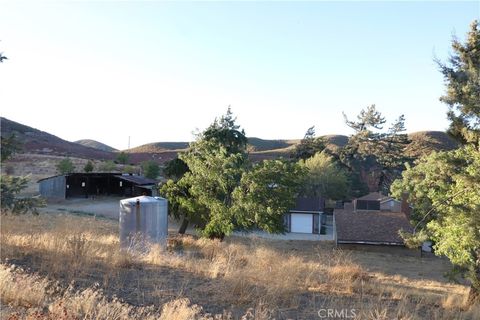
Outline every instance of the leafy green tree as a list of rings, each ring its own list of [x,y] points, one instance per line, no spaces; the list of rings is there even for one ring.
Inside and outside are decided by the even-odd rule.
[[[225,148],[227,153],[242,153],[246,151],[248,140],[243,129],[240,129],[240,126],[235,123],[236,119],[233,115],[230,106],[229,106],[225,115],[221,115],[220,119],[215,119],[213,123],[200,135],[202,139],[220,144]]]
[[[448,105],[449,110],[447,115],[451,122],[449,130],[449,133],[463,143],[473,143],[478,144],[480,140],[480,24],[476,19],[471,25],[464,45],[458,39],[454,38],[452,42],[453,56],[452,54],[447,64],[445,64],[438,60],[436,60],[444,77],[446,86],[446,94],[439,99]]]
[[[87,173],[92,172],[94,170],[94,166],[92,162],[90,161],[88,161],[84,167],[84,171]]]
[[[391,184],[401,173],[404,168],[404,163],[412,160],[404,154],[405,149],[409,143],[408,135],[404,134],[405,128],[404,124],[405,120],[403,115],[393,122],[391,126],[387,131],[383,131],[383,127],[386,122],[386,120],[376,108],[374,104],[359,113],[356,121],[350,121],[344,113],[346,124],[354,130],[355,134],[350,137],[346,146],[342,149],[339,157],[343,164],[353,173],[361,177],[361,179],[367,183],[371,191],[380,191],[388,192]]]
[[[418,160],[413,167],[407,166],[407,170],[403,172],[401,180],[397,180],[392,186],[392,194],[398,197],[404,192],[409,193],[409,200],[414,206],[413,221],[416,225],[413,234],[402,234],[408,245],[417,246],[423,238],[428,237],[435,241],[435,254],[447,256],[451,262],[461,270],[465,270],[471,284],[468,302],[472,304],[480,302],[480,132],[480,34],[478,21],[473,21],[465,44],[461,44],[458,40],[454,39],[452,46],[454,51],[448,65],[438,62],[447,87],[447,94],[440,99],[449,105],[448,116],[451,122],[449,133],[465,144],[463,148],[454,151],[434,153]]]
[[[409,166],[403,173],[401,180],[396,180],[392,186],[392,194],[398,198],[406,191],[409,195],[409,201],[413,204],[414,212],[412,219],[416,225],[414,235],[403,234],[408,243],[416,247],[426,235],[431,238],[435,243],[434,247],[436,254],[446,256],[455,265],[467,270],[467,275],[471,282],[471,288],[469,296],[470,303],[480,303],[480,176],[480,153],[475,146],[471,145],[454,151],[434,153],[418,160],[414,168]]]
[[[190,170],[184,161],[177,157],[169,161],[167,161],[163,169],[163,174],[168,178],[175,180],[179,180],[182,176]]]
[[[38,214],[37,208],[46,206],[45,200],[39,197],[21,197],[20,195],[23,190],[27,188],[29,180],[29,177],[17,177],[3,174],[0,182],[1,196],[1,205],[2,213],[23,214],[30,212],[34,214]]]
[[[121,152],[117,155],[116,160],[117,162],[121,164],[127,164],[129,159],[129,155],[128,154],[124,152]]]
[[[202,208],[195,208],[195,203],[189,191],[189,186],[187,185],[185,180],[179,181],[190,170],[184,161],[177,157],[166,163],[163,169],[163,173],[165,177],[170,178],[167,182],[161,186],[160,191],[161,195],[168,199],[169,203],[169,213],[176,219],[181,221],[179,231],[180,235],[185,233],[190,222],[195,220],[195,213],[200,212]],[[197,219],[197,223],[201,221],[201,219]]]
[[[160,192],[168,198],[176,214],[186,216],[188,221],[195,219],[200,227],[200,233],[206,237],[222,239],[225,235],[229,234],[236,228],[250,228],[257,227],[270,232],[283,232],[283,214],[294,199],[298,186],[297,180],[301,178],[302,169],[296,164],[288,162],[265,162],[252,166],[248,159],[246,148],[246,140],[244,132],[235,122],[229,109],[226,115],[217,120],[202,133],[198,135],[196,141],[191,143],[188,151],[179,155],[180,160],[184,162],[188,169],[178,181],[170,180],[162,186]]]
[[[306,171],[298,164],[294,162],[279,160],[264,160],[263,162],[256,164],[242,175],[240,183],[235,189],[232,194],[234,203],[233,208],[235,225],[244,229],[257,228],[264,230],[270,233],[282,233],[285,231],[284,220],[284,215],[294,205],[296,197]]]
[[[302,189],[302,194],[313,197],[323,197],[327,199],[340,200],[345,199],[349,196],[350,185],[347,173],[343,168],[337,165],[333,157],[323,153],[316,153],[313,157],[300,161],[300,165],[306,169],[308,173],[305,178]]]
[[[169,213],[176,219],[181,221],[178,233],[183,235],[191,222],[202,226],[208,218],[207,209],[203,206],[199,204],[190,192],[190,186],[185,179],[180,179],[177,181],[170,179],[160,187],[160,194],[168,200],[169,204]]]
[[[7,137],[1,137],[1,161],[3,162],[8,159],[12,157],[15,153],[19,152],[22,148],[20,143],[16,137],[16,135],[12,133]]]
[[[207,208],[209,215],[202,233],[211,238],[223,238],[225,234],[230,234],[234,228],[234,217],[232,193],[239,183],[246,164],[246,154],[242,153],[229,153],[226,148],[214,140],[212,141],[200,139],[192,144],[190,151],[180,156],[183,161],[188,165],[190,172],[187,172],[182,179],[190,186],[190,192],[200,206]]]
[[[46,205],[45,200],[39,197],[32,197],[20,196],[22,191],[28,187],[29,177],[17,177],[6,174],[2,174],[0,182],[0,190],[1,196],[0,200],[1,212],[3,214],[9,213],[18,214],[22,214],[30,212],[38,215],[37,208],[42,207]],[[3,162],[9,159],[15,152],[21,148],[20,144],[16,139],[14,135],[9,136],[11,137],[1,139],[2,156],[1,160]]]
[[[300,143],[295,146],[295,150],[291,153],[291,158],[298,160],[302,159],[304,160],[313,156],[318,152],[324,151],[325,147],[325,142],[323,138],[319,137],[315,137],[315,127],[313,126],[306,131],[304,138],[300,142]]]
[[[159,164],[152,160],[147,160],[149,161],[142,162],[141,166],[143,171],[143,175],[148,178],[155,179],[159,176],[160,172],[160,169]]]
[[[204,228],[209,219],[209,210],[206,206],[204,201],[200,201],[200,194],[195,194],[194,190],[203,188],[194,182],[202,181],[201,176],[198,172],[203,169],[196,159],[210,158],[215,157],[215,153],[222,149],[225,155],[239,154],[243,164],[247,159],[246,153],[247,139],[243,130],[235,122],[236,120],[229,107],[226,114],[217,119],[203,132],[197,135],[196,141],[190,145],[189,150],[167,164],[164,170],[165,175],[174,180],[164,185],[160,190],[161,194],[165,195],[169,200],[172,214],[182,219],[182,224],[180,230],[181,234],[186,229],[190,221],[196,222],[200,226]],[[190,170],[188,161],[196,164],[199,170],[197,173],[193,174]],[[216,237],[213,233],[207,236]],[[223,237],[222,232],[217,235]],[[217,196],[222,197],[219,193]]]
[[[131,174],[135,173],[136,170],[134,166],[128,165],[127,165],[122,168],[122,172],[125,173]]]
[[[103,172],[110,172],[117,171],[117,169],[116,164],[111,160],[109,160],[105,162],[99,164],[98,169],[98,171]]]
[[[73,163],[70,158],[63,158],[56,166],[57,172],[61,174],[66,174],[74,172],[75,168]]]

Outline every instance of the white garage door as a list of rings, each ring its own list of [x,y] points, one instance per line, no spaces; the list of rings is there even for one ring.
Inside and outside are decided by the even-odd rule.
[[[291,214],[291,232],[300,233],[312,233],[313,227],[313,219],[311,214]]]

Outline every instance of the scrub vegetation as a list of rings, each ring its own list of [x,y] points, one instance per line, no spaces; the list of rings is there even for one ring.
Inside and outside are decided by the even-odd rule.
[[[468,286],[447,282],[443,275],[450,267],[447,261],[436,257],[398,256],[380,252],[344,251],[334,249],[334,244],[296,241],[279,241],[229,237],[222,241],[185,236],[170,235],[168,248],[165,252],[154,246],[149,252],[142,255],[120,252],[117,233],[118,224],[111,220],[101,220],[64,214],[45,213],[39,216],[23,215],[2,215],[0,285],[2,319],[215,319],[266,319],[287,317],[305,319],[315,319],[319,310],[331,308],[354,310],[358,319],[474,319],[480,316],[479,306],[467,306]]]

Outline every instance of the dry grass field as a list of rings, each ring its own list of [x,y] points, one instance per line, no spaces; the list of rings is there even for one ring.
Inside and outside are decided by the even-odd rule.
[[[231,237],[222,242],[200,239],[190,236],[170,236],[168,249],[164,252],[154,245],[149,252],[142,255],[118,251],[118,224],[112,220],[53,213],[44,213],[39,216],[1,216],[1,264],[0,269],[1,319],[261,319],[319,319],[330,309],[358,319],[480,319],[480,310],[478,306],[467,308],[464,303],[467,292],[466,286],[446,282],[442,275],[449,267],[446,261],[432,257],[424,258],[372,252],[335,250],[331,243],[288,241],[277,241]]]

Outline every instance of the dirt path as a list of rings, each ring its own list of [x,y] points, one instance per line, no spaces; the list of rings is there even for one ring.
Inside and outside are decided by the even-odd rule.
[[[104,218],[118,221],[119,217],[119,201],[124,198],[120,197],[109,197],[104,196],[100,197],[96,197],[95,199],[89,198],[88,199],[82,198],[67,199],[61,201],[49,202],[47,207],[40,209],[40,212],[44,213],[55,212],[66,212],[79,215],[91,216]],[[169,232],[176,232],[179,228],[179,223],[170,217],[169,216],[168,226]],[[195,230],[190,226],[186,233],[192,234],[196,234]]]

